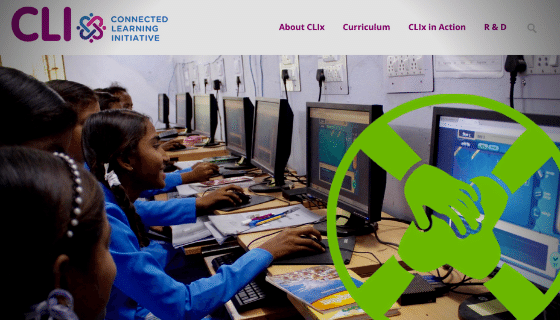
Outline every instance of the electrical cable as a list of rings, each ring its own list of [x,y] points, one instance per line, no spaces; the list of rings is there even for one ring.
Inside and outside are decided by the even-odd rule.
[[[387,246],[391,247],[396,250],[398,250],[399,246],[400,245],[395,243],[389,242],[385,242],[383,241],[378,237],[377,230],[374,230],[374,234],[378,242]]]
[[[443,281],[444,280],[451,275],[451,274],[454,269],[453,267],[449,267],[451,268],[447,271],[446,276],[445,274],[442,278],[439,274],[439,269],[437,269],[438,273],[438,277],[439,275],[441,279],[439,280]]]
[[[285,89],[286,100],[288,101],[289,104],[288,93],[287,86],[286,81],[287,83],[287,78],[284,78],[283,81]]]
[[[252,67],[251,55],[249,55],[249,62],[251,75],[254,86],[255,97],[258,96],[257,92],[256,85],[253,72]]]
[[[383,217],[380,219],[383,220],[394,221],[403,223],[409,225],[411,224],[411,221],[406,220],[397,218],[393,218]]]
[[[236,79],[237,87],[237,97],[239,97],[239,93],[241,81],[239,76],[238,75]]]
[[[510,72],[510,105],[513,110],[514,108],[514,87],[516,80],[518,72],[523,72],[527,69],[527,65],[522,55],[509,55],[506,57],[505,66],[504,65],[505,71]]]
[[[325,69],[317,69],[317,71],[316,78],[319,84],[319,95],[318,102],[320,102],[322,91],[322,84],[325,79],[324,70]]]
[[[254,242],[263,238],[267,237],[280,233],[282,230],[282,229],[275,232],[261,236],[253,240],[247,244],[247,248],[248,250],[253,242],[254,244]]]
[[[353,253],[366,254],[370,254],[378,261],[380,265],[383,265],[383,263],[378,259],[376,255],[371,252],[364,252],[349,250],[351,249],[339,248],[342,250],[351,251]]]
[[[260,57],[261,79],[261,96],[264,96],[264,81],[262,62],[262,54]]]

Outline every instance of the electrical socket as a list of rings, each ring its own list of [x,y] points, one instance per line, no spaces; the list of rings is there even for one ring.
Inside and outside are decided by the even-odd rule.
[[[281,91],[301,91],[301,85],[299,73],[299,59],[297,55],[284,55],[280,57],[279,72]],[[286,88],[284,87],[284,83],[282,77],[282,70],[286,69],[288,72],[289,78],[286,82]]]
[[[520,74],[525,75],[529,75],[552,74],[560,74],[560,56],[556,55],[525,55],[524,57],[527,64],[527,70]]]
[[[241,56],[236,56],[233,58],[234,72],[235,88],[237,88],[237,78],[238,76],[240,81],[239,86],[239,92],[245,92],[244,74],[243,69],[243,57]]]
[[[349,90],[348,84],[347,61],[347,55],[320,55],[318,58],[318,69],[323,69],[324,71],[325,80],[322,84],[322,94],[326,95],[341,94],[348,94]]]
[[[225,70],[224,59],[222,58],[213,63],[212,66],[212,81],[219,80],[220,82],[220,91],[223,92],[227,92],[226,81]]]
[[[387,72],[389,77],[396,77],[425,74],[423,56],[419,55],[399,55],[395,56],[387,56]]]
[[[188,68],[190,82],[187,85],[193,90],[192,93],[193,95],[199,93],[200,89],[198,65],[191,63]],[[193,89],[192,83],[196,83]]]
[[[202,82],[201,87],[205,88],[204,89],[203,92],[201,89],[201,93],[209,93],[212,87],[210,84],[211,68],[210,63],[209,63],[202,66]]]
[[[391,56],[386,56],[385,60],[386,64],[384,69],[385,87],[387,93],[402,93],[425,92],[433,92],[434,88],[433,63],[433,57],[428,55],[395,55]]]

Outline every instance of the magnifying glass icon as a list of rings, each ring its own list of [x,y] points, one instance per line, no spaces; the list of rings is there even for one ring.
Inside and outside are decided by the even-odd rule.
[[[529,23],[527,27],[529,31],[531,31],[535,33],[537,33],[536,28],[535,30],[535,25],[533,23]]]

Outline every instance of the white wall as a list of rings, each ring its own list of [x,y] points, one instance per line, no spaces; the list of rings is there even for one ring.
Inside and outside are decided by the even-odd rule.
[[[132,98],[134,110],[150,116],[157,128],[164,127],[163,123],[157,123],[158,93],[168,93],[173,72],[172,56],[64,56],[65,67],[67,79],[81,83],[94,89],[109,86],[115,82],[127,89]]]
[[[147,114],[157,121],[157,92],[169,92],[171,113],[170,120],[175,119],[174,108],[174,96],[177,91],[193,91],[189,85],[179,88],[181,81],[176,81],[181,72],[174,73],[174,69],[181,70],[182,64],[190,62],[201,65],[215,61],[220,56],[65,56],[67,78],[93,87],[108,86],[113,80],[128,88],[134,103],[134,109]],[[347,56],[348,67],[349,95],[322,95],[321,102],[364,104],[382,104],[386,112],[405,102],[425,95],[449,93],[474,94],[493,99],[509,105],[509,95],[510,79],[507,73],[500,79],[464,79],[436,78],[434,82],[434,92],[418,94],[387,94],[384,89],[383,66],[384,56]],[[315,78],[318,56],[299,56],[301,85],[301,92],[288,92],[289,101],[294,113],[294,126],[291,157],[288,165],[303,175],[305,172],[305,110],[307,101],[317,101],[319,92],[318,84]],[[254,97],[284,98],[279,77],[279,68],[280,56],[262,56],[262,73],[265,77],[261,78],[261,56],[243,56],[243,65],[246,91],[239,96],[247,96],[254,102]],[[518,77],[516,88],[516,96],[539,96],[538,90],[545,90],[546,99],[515,99],[516,109],[528,113],[560,115],[560,75],[524,77],[529,85],[522,87],[522,77]],[[427,107],[407,114],[392,122],[393,127],[424,161],[428,161],[431,124],[431,107]],[[413,219],[404,198],[403,184],[389,176],[386,192],[384,210],[396,216]],[[233,56],[224,56],[227,91],[219,96],[235,96],[237,92],[233,69]],[[215,136],[221,138],[220,129]],[[219,101],[220,111],[222,106]]]

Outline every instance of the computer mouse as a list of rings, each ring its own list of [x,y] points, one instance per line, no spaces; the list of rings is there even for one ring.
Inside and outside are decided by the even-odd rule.
[[[312,237],[305,235],[300,235],[301,238],[306,239],[310,239],[322,246],[325,250],[327,249],[326,245],[321,241],[314,237]]]
[[[183,150],[187,148],[188,147],[182,144],[178,144],[174,146],[167,151],[176,151]]]
[[[244,205],[249,203],[251,198],[250,196],[246,194],[241,192],[233,191],[233,193],[237,195],[241,200],[241,203],[237,204],[238,205]]]

